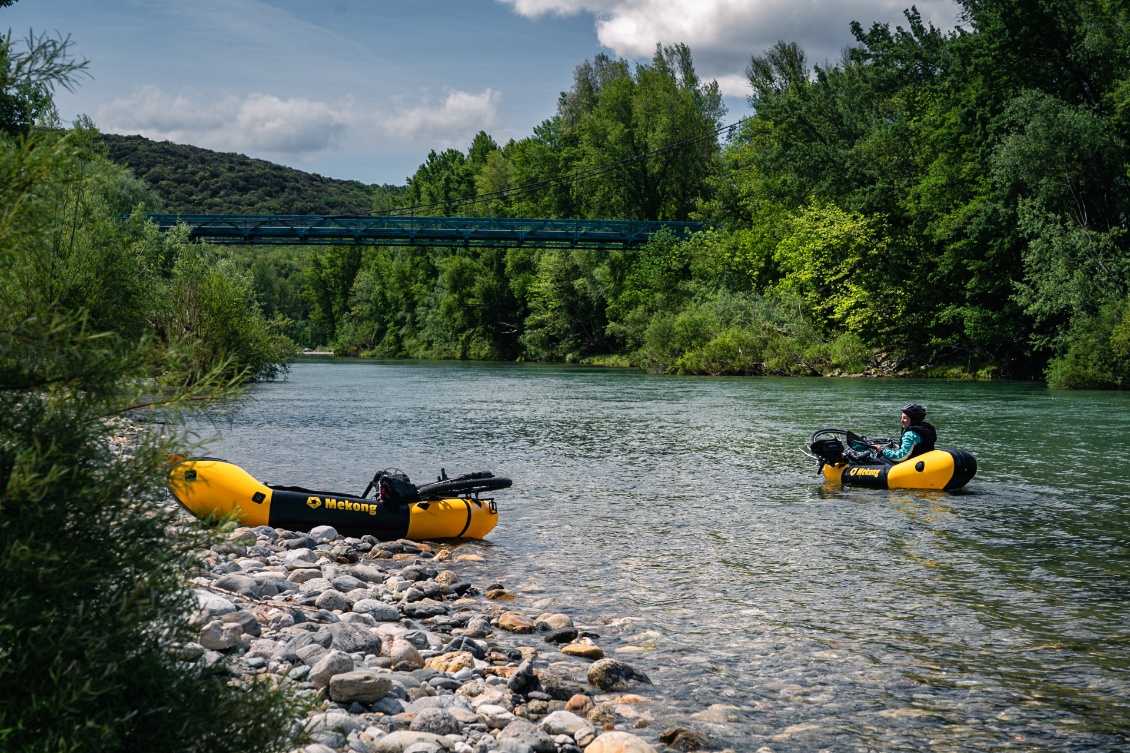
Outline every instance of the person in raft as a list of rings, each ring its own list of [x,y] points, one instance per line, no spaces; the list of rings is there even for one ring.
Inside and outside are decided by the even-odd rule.
[[[926,407],[911,402],[903,408],[900,422],[902,427],[900,447],[892,449],[886,449],[877,444],[872,446],[882,458],[889,462],[896,463],[912,458],[934,449],[937,437],[937,433],[935,427],[925,420]]]

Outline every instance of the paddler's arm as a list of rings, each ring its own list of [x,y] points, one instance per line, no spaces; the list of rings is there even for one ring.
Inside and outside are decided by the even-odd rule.
[[[902,436],[901,446],[897,449],[882,449],[882,455],[889,460],[898,461],[902,460],[909,456],[912,451],[914,446],[922,441],[920,436],[916,433],[912,431],[905,431]],[[881,450],[877,444],[874,449]]]

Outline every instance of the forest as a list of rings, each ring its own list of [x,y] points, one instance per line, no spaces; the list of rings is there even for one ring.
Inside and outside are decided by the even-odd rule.
[[[714,229],[691,238],[660,238],[638,251],[418,248],[241,249],[231,256],[251,271],[262,312],[304,347],[330,347],[339,355],[423,358],[554,360],[630,365],[667,374],[902,374],[962,378],[1046,379],[1055,388],[1124,388],[1130,385],[1127,210],[1130,203],[1130,8],[1112,0],[963,0],[960,28],[934,29],[912,7],[901,26],[852,24],[853,43],[835,63],[813,64],[797,44],[785,41],[751,55],[749,112],[726,114],[716,84],[699,79],[686,45],[659,46],[652,60],[636,65],[600,54],[576,67],[574,87],[560,95],[557,112],[526,138],[501,145],[480,132],[466,150],[431,152],[399,193],[387,191],[389,211],[466,216],[702,220]]]
[[[279,173],[237,155],[218,155],[219,169],[172,145],[156,146],[104,137],[87,117],[64,127],[53,104],[56,91],[81,86],[88,70],[67,37],[46,33],[0,36],[0,581],[0,685],[20,692],[0,694],[0,750],[288,751],[309,700],[263,680],[239,684],[180,653],[197,635],[183,617],[195,608],[190,575],[225,530],[183,525],[165,502],[170,455],[198,449],[180,422],[187,410],[228,400],[247,382],[279,377],[303,346],[325,346],[349,356],[573,361],[633,366],[657,373],[759,375],[903,374],[941,377],[1045,379],[1054,388],[1130,387],[1130,64],[1130,5],[1113,0],[961,0],[962,26],[936,30],[911,9],[903,26],[853,24],[854,43],[836,63],[813,64],[793,42],[749,52],[750,111],[726,114],[717,85],[699,78],[686,45],[660,45],[651,61],[635,65],[602,54],[580,64],[555,113],[526,138],[501,145],[481,132],[464,151],[432,152],[402,188],[335,182]],[[228,248],[189,242],[186,231],[161,233],[144,216],[165,210],[284,211],[282,207],[469,215],[701,220],[713,228],[689,238],[662,236],[633,251],[386,247]]]
[[[195,258],[248,303],[237,318],[247,334],[213,336],[205,361],[231,356],[257,378],[275,375],[297,348],[315,348],[358,357],[564,361],[632,366],[663,374],[796,375],[851,374],[1033,379],[1068,388],[1130,387],[1130,311],[1127,222],[1130,193],[1130,9],[1112,0],[963,0],[960,28],[934,29],[911,7],[900,26],[852,24],[853,42],[838,61],[814,65],[794,42],[751,53],[749,110],[727,114],[716,83],[700,79],[686,45],[660,45],[651,60],[637,64],[600,54],[575,67],[573,88],[560,94],[556,113],[525,138],[500,144],[481,131],[464,150],[432,151],[403,187],[335,181],[234,155],[99,133],[89,120],[75,124],[67,136],[85,149],[75,202],[104,237],[129,233],[135,248],[176,246],[175,250],[134,251],[123,267],[91,264],[77,234],[63,232],[76,213],[54,217],[76,269],[36,285],[118,332],[162,334],[182,325],[174,313],[145,308],[177,300],[178,271]],[[633,251],[399,247],[206,247],[154,235],[139,218],[149,211],[354,214],[392,212],[462,216],[699,220],[712,229],[689,238],[660,237]],[[130,285],[82,279],[87,274],[130,276]],[[157,288],[130,294],[145,279]],[[136,262],[145,270],[140,276],[123,271]],[[133,212],[130,224],[108,220]],[[233,347],[244,336],[257,347]]]
[[[111,161],[124,167],[151,187],[160,198],[165,212],[180,214],[302,214],[363,215],[388,210],[403,192],[403,187],[368,185],[355,181],[337,180],[234,153],[222,153],[193,146],[154,141],[135,135],[100,134],[98,138]]]

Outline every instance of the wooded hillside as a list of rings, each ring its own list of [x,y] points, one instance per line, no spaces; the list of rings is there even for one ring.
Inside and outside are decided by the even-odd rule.
[[[174,213],[278,214],[371,214],[388,208],[393,200],[404,193],[404,188],[387,185],[369,185],[356,181],[333,179],[234,153],[217,152],[193,146],[153,141],[143,136],[101,135],[112,161],[127,168],[151,186],[164,202],[166,211]]]

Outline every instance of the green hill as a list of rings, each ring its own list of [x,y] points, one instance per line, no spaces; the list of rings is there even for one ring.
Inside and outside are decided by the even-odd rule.
[[[148,183],[163,198],[167,212],[186,214],[300,214],[367,215],[390,208],[404,192],[403,186],[369,185],[356,181],[333,179],[234,153],[223,153],[192,146],[154,141],[141,136],[106,135],[102,136],[111,160],[132,170],[135,175]]]

